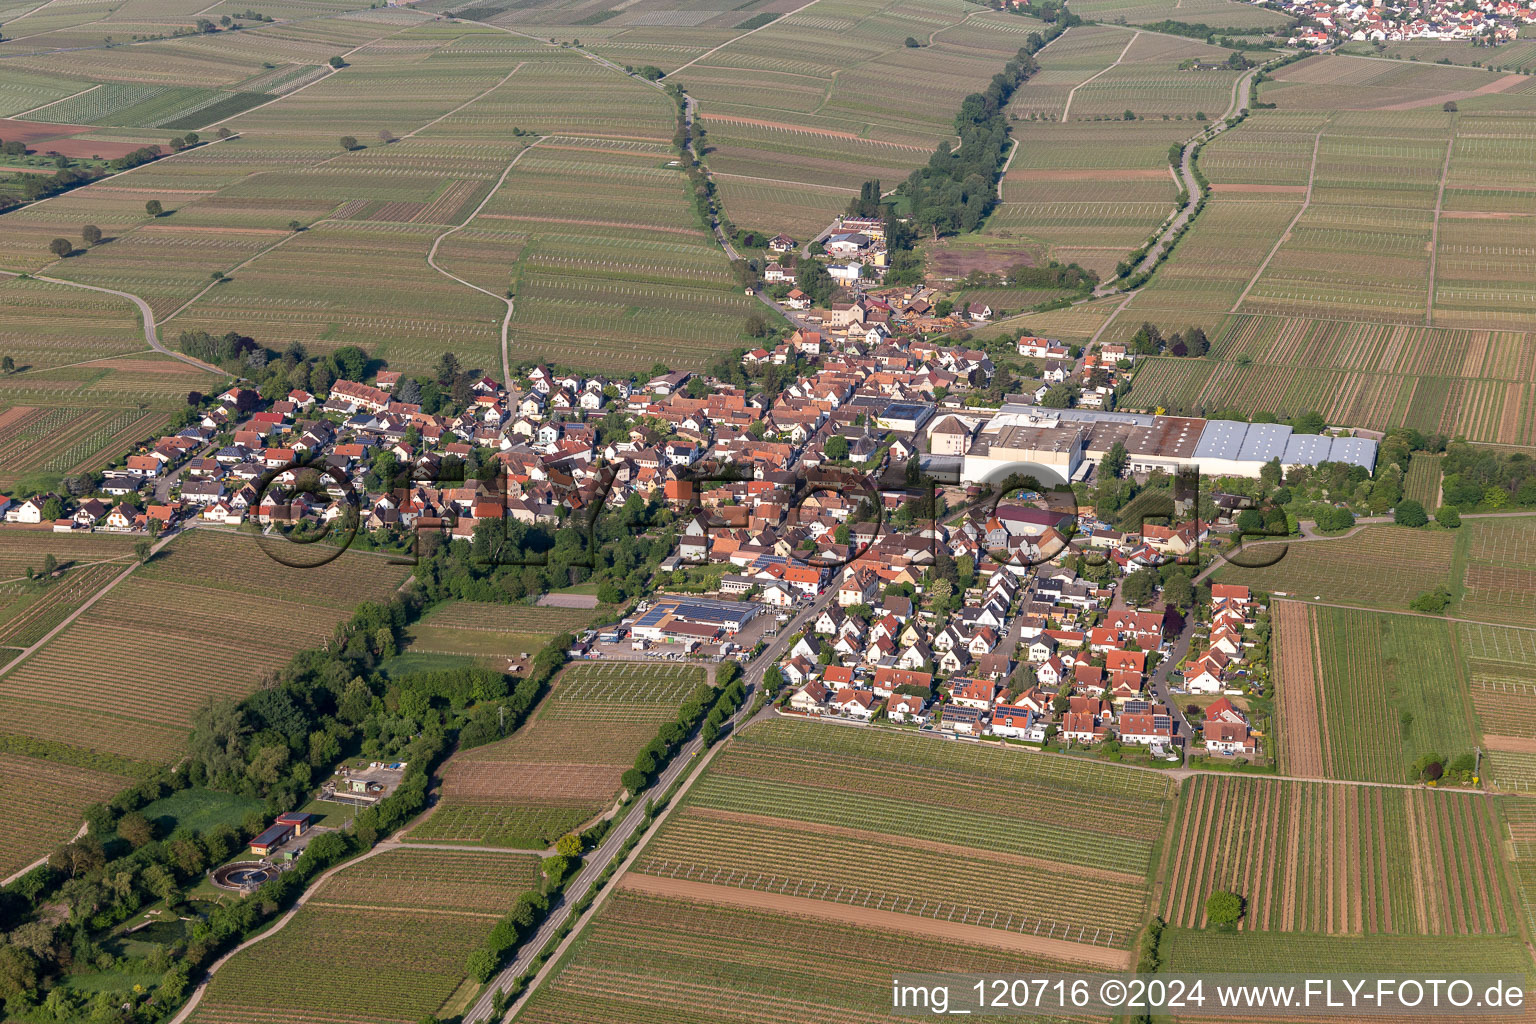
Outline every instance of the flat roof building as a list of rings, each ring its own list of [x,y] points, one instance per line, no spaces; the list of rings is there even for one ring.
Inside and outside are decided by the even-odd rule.
[[[1192,467],[1209,476],[1258,477],[1264,465],[1278,458],[1284,468],[1328,462],[1345,462],[1374,470],[1377,443],[1367,438],[1296,434],[1289,425],[1074,409],[1058,411],[1009,402],[990,421],[963,457],[962,482],[984,482],[1013,463],[1027,462],[1051,469],[1071,479],[1098,461],[1118,442],[1126,448],[1130,472],[1162,471],[1172,474]]]

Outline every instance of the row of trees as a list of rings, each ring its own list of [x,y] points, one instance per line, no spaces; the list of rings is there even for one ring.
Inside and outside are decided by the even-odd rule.
[[[475,668],[416,673],[394,678],[377,671],[381,661],[397,649],[401,629],[429,604],[419,592],[399,596],[387,604],[365,603],[335,634],[324,649],[302,651],[244,702],[211,706],[197,716],[187,762],[180,771],[162,773],[87,811],[88,831],[0,896],[0,926],[11,930],[10,943],[0,947],[0,998],[18,1015],[39,1004],[50,974],[101,955],[92,937],[155,899],[178,903],[180,891],[196,882],[207,867],[225,860],[274,813],[295,806],[344,754],[403,759],[411,764],[395,794],[358,814],[351,832],[315,836],[294,868],[247,899],[217,908],[193,928],[186,946],[150,965],[162,975],[154,996],[160,1006],[174,1006],[195,974],[223,950],[286,907],[319,872],[347,856],[368,848],[425,806],[428,772],[454,744],[462,749],[502,737],[524,718],[561,662],[571,637],[561,635],[537,655],[527,676],[515,683],[500,673]],[[240,830],[222,824],[200,834],[182,828],[165,837],[139,809],[187,785],[211,787],[264,799],[267,812],[249,815]],[[35,913],[44,904],[62,901],[73,913],[65,926]]]

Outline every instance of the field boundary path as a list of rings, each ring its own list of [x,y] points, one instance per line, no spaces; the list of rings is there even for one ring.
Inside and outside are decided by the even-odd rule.
[[[1229,313],[1236,313],[1283,244],[1291,238],[1293,231],[1301,218],[1309,208],[1312,198],[1322,133],[1320,129],[1314,139],[1314,145],[1307,184],[1302,205],[1270,250],[1229,311]]]
[[[1428,292],[1426,300],[1425,321],[1426,326],[1433,326],[1436,284],[1438,237],[1438,232],[1443,210],[1443,202],[1449,168],[1457,137],[1456,130],[1458,114],[1453,113],[1451,129],[1438,183],[1437,198],[1432,221],[1428,266]]]
[[[1277,57],[1252,67],[1234,82],[1229,107],[1219,120],[1183,144],[1178,172],[1187,194],[1187,202],[1161,229],[1154,242],[1149,245],[1143,258],[1127,276],[1152,273],[1174,241],[1193,219],[1205,194],[1194,174],[1194,155],[1200,146],[1231,126],[1231,119],[1242,110],[1242,98],[1248,91],[1254,78],[1272,63],[1283,58]],[[1121,289],[1109,283],[1095,288],[1089,297],[1077,301],[1073,305],[1119,293]]]
[[[497,193],[520,159],[543,141],[547,136],[541,136],[532,143],[518,152],[503,171],[493,187],[463,222],[449,229],[436,237],[426,258],[428,265],[444,276],[505,304],[506,310],[501,326],[500,341],[504,384],[509,392],[514,391],[510,362],[509,339],[510,321],[515,309],[515,299],[507,295],[498,295],[451,273],[436,262],[436,255],[441,244],[446,238],[468,226]]]
[[[820,0],[809,0],[811,1],[784,14],[770,22],[747,31],[724,42],[668,73],[671,77],[701,61],[719,51],[750,35],[776,24],[815,5]]]
[[[45,855],[10,875],[0,880],[0,887],[8,886],[33,870],[46,864],[50,860],[50,855]],[[82,838],[87,834],[89,827],[88,823],[83,822],[69,843]]]
[[[18,272],[0,271],[0,275],[16,278],[25,277],[46,282],[103,293],[127,299],[137,306],[141,314],[145,339],[153,350],[191,366],[224,376],[225,371],[188,355],[167,349],[159,340],[156,321],[153,311],[146,301],[133,293],[36,274],[24,275]]]
[[[1069,92],[1064,105],[1060,123],[1066,123],[1069,119],[1070,108],[1077,91],[1121,64],[1136,40],[1141,34],[1140,30],[1135,30],[1123,50],[1113,62],[1072,88]]]
[[[293,906],[269,927],[242,942],[221,956],[210,965],[184,1005],[167,1024],[182,1024],[196,1009],[216,973],[226,962],[246,949],[283,930],[293,918],[314,896],[332,876],[383,853],[402,848],[414,848],[415,844],[402,843],[398,838],[392,837],[381,841],[368,851],[326,870],[299,894]],[[477,850],[477,847],[456,847],[455,849]]]
[[[136,561],[129,565],[118,575],[109,581],[41,638],[0,668],[0,676],[5,675],[47,643],[131,574],[144,563]],[[150,558],[157,554],[168,544],[191,526],[169,531],[151,546]]]

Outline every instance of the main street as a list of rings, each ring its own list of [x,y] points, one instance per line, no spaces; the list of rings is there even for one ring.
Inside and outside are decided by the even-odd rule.
[[[576,899],[587,892],[625,844],[639,830],[644,814],[637,805],[619,818],[596,848],[586,854],[581,871],[567,883],[561,896],[556,898],[540,928],[522,943],[516,956],[499,974],[463,1017],[464,1024],[478,1024],[492,1020],[494,992],[508,990],[514,981],[531,967],[535,958],[554,937],[567,917],[568,894]],[[778,630],[777,636],[753,661],[742,676],[748,695],[731,719],[720,740],[743,724],[760,689],[767,667],[776,663],[785,655],[795,632],[816,618],[833,599],[838,589],[831,585]],[[678,779],[689,779],[703,767],[703,738],[694,735],[677,754],[641,798],[666,792]],[[570,936],[575,937],[596,908],[594,903],[573,926]]]

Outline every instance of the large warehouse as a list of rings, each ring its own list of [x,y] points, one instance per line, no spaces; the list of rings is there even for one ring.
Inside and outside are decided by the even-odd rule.
[[[1196,468],[1204,475],[1257,477],[1265,464],[1277,457],[1285,468],[1341,461],[1374,470],[1377,443],[1370,439],[1296,433],[1287,425],[1075,409],[1056,410],[1021,404],[1006,404],[985,426],[964,454],[962,480],[968,483],[994,479],[1020,464],[1044,467],[1068,478],[1082,478],[1116,442],[1124,446],[1129,456],[1129,469],[1134,472],[1167,471]]]

